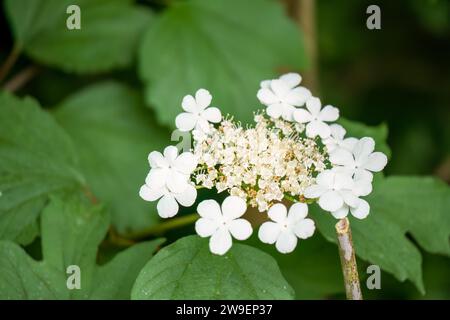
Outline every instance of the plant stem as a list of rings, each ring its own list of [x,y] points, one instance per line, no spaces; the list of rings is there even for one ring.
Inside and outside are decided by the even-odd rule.
[[[3,64],[0,68],[0,82],[2,82],[6,77],[11,69],[14,65],[18,58],[21,52],[21,47],[16,44],[15,44],[10,53]]]
[[[339,221],[335,226],[337,234],[338,244],[341,263],[345,286],[346,296],[348,300],[363,300],[362,296],[359,279],[356,262],[354,246],[353,245],[349,219],[345,218]]]
[[[128,239],[137,240],[149,237],[150,236],[156,236],[160,235],[166,231],[169,230],[187,225],[188,225],[194,222],[198,219],[198,213],[194,213],[184,216],[183,216],[169,220],[143,230],[125,235],[124,234],[124,238]]]
[[[12,79],[5,83],[4,88],[4,90],[12,92],[14,92],[21,88],[37,74],[38,74],[40,70],[38,66],[33,65],[24,69],[14,76]]]

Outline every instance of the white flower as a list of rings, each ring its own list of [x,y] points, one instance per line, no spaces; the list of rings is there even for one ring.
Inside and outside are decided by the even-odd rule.
[[[333,170],[325,170],[318,175],[316,179],[316,184],[306,188],[304,196],[307,198],[319,198],[318,203],[321,208],[332,213],[342,208],[344,204],[346,204],[351,207],[357,207],[359,199],[353,192],[354,183],[351,176],[343,172],[337,172]]]
[[[315,97],[312,97],[306,101],[306,106],[307,110],[299,108],[294,111],[293,116],[294,120],[300,123],[307,123],[306,128],[306,135],[312,138],[318,135],[323,139],[329,137],[331,133],[331,128],[324,122],[329,122],[336,121],[339,116],[339,110],[331,105],[328,105],[321,109],[321,103],[319,99]]]
[[[375,147],[375,141],[369,137],[364,137],[356,142],[351,151],[340,149],[334,152],[330,156],[330,161],[333,165],[337,165],[341,166],[352,175],[357,174],[369,181],[371,181],[373,176],[372,172],[380,172],[387,164],[387,156],[381,152],[373,152]]]
[[[195,227],[197,234],[203,237],[211,237],[209,243],[210,251],[215,254],[222,255],[226,253],[232,246],[232,235],[235,239],[242,240],[249,238],[252,233],[252,229],[251,225],[247,220],[240,218],[245,212],[247,208],[245,202],[242,198],[235,196],[228,196],[223,202],[221,208],[215,200],[204,200],[198,205],[197,210],[201,218],[196,222]]]
[[[351,213],[355,218],[362,219],[366,218],[368,216],[370,209],[368,202],[363,199],[358,199],[354,206],[350,206],[344,203],[344,205],[339,209],[331,213],[335,218],[340,219],[341,219],[347,216],[350,210]]]
[[[331,133],[329,137],[324,139],[323,142],[327,149],[330,154],[335,151],[341,148],[348,150],[352,150],[358,139],[351,137],[344,139],[346,131],[341,125],[337,124],[331,124],[330,127]]]
[[[196,188],[192,184],[188,184],[183,192],[179,193],[174,193],[170,191],[165,187],[158,188],[152,187],[147,186],[149,185],[143,185],[140,190],[139,194],[144,200],[149,201],[155,201],[160,199],[157,205],[157,210],[159,215],[163,218],[168,218],[172,217],[176,215],[179,209],[178,203],[184,207],[188,207],[194,204],[197,194]]]
[[[149,162],[152,169],[150,171],[146,179],[146,185],[154,189],[161,189],[165,187],[171,192],[176,193],[182,193],[186,188],[189,183],[188,181],[190,175],[197,166],[197,161],[194,155],[190,152],[185,152],[179,155],[176,146],[167,146],[164,151],[164,155],[157,151],[151,152],[148,157]]]
[[[267,110],[266,111],[269,116],[276,119],[282,116],[286,121],[293,121],[292,115],[296,107],[304,105],[305,101],[311,96],[311,92],[307,89],[298,85],[301,83],[301,76],[296,73],[289,73],[281,76],[279,79],[261,81],[261,87],[258,92],[257,96],[261,103],[267,106]]]
[[[269,209],[268,214],[269,218],[273,221],[263,223],[259,229],[258,236],[262,242],[270,244],[276,243],[277,250],[282,253],[289,253],[293,251],[297,244],[297,237],[301,239],[306,239],[312,236],[315,230],[315,225],[313,220],[306,218],[308,211],[307,205],[303,203],[296,203],[291,206],[288,213],[286,208],[283,204],[279,203],[274,205]]]
[[[175,120],[177,128],[181,131],[190,131],[195,128],[203,131],[208,132],[210,128],[209,122],[216,123],[220,122],[222,118],[220,110],[215,107],[209,107],[213,96],[205,89],[200,89],[195,93],[195,98],[191,95],[185,96],[182,101],[182,108],[186,111],[178,115]]]

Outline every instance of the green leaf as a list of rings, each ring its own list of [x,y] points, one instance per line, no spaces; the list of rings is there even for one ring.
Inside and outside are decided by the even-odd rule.
[[[385,153],[389,159],[391,155],[391,151],[386,141],[388,136],[388,129],[387,124],[383,123],[377,126],[370,126],[354,121],[349,120],[341,117],[338,121],[347,131],[346,137],[354,137],[358,138],[367,137],[371,137],[375,140],[376,146],[376,150]]]
[[[19,237],[22,243],[32,241],[33,235],[23,233],[28,231],[33,232],[31,227],[48,199],[48,194],[78,188],[84,181],[77,164],[77,155],[68,135],[63,131],[49,114],[41,109],[36,101],[28,98],[21,99],[7,93],[0,93],[0,190],[2,194],[0,198],[0,239],[7,239],[14,240]]]
[[[36,261],[32,259],[17,245],[9,241],[0,241],[0,299],[126,299],[130,297],[130,290],[139,271],[150,258],[157,247],[162,241],[158,240],[139,244],[117,254],[110,262],[103,266],[96,266],[97,247],[104,237],[108,226],[109,218],[105,210],[98,206],[94,207],[85,204],[75,197],[69,198],[53,198],[49,205],[43,212],[41,225],[43,261]],[[72,274],[66,274],[67,267],[76,264],[80,269],[81,288],[69,290],[66,285],[68,277]]]
[[[203,239],[197,236],[188,236],[161,250],[142,270],[137,279],[132,291],[132,299],[267,299],[293,299],[294,293],[292,289],[282,276],[274,259],[261,251],[245,245],[234,244],[231,250],[224,256],[220,256],[210,253],[207,239]]]
[[[139,67],[141,78],[145,82],[147,103],[157,111],[158,118],[162,123],[173,126],[176,115],[181,112],[181,99],[187,94],[194,94],[198,88],[207,88],[213,96],[213,105],[220,107],[224,114],[229,113],[239,120],[248,122],[252,119],[254,111],[259,108],[256,94],[261,80],[273,78],[278,67],[299,68],[304,66],[305,59],[301,37],[296,27],[287,17],[281,4],[267,0],[242,1],[238,0],[191,0],[182,2],[173,2],[169,8],[153,22],[144,38],[140,53]]]
[[[142,229],[158,220],[158,216],[156,212],[156,203],[149,203],[142,200],[138,195],[140,186],[144,183],[145,177],[149,169],[147,158],[148,153],[153,150],[160,150],[169,143],[169,132],[156,124],[149,110],[144,107],[138,93],[120,84],[112,82],[106,82],[89,87],[67,98],[56,111],[56,117],[72,138],[77,148],[82,168],[90,187],[95,195],[107,204],[111,209],[113,222],[120,232]]]
[[[378,265],[383,269],[391,273],[401,281],[408,279],[412,281],[420,291],[424,293],[421,264],[422,260],[420,252],[416,245],[409,239],[408,234],[423,248],[429,252],[450,255],[450,217],[447,212],[450,205],[450,188],[440,180],[429,177],[408,177],[394,176],[376,180],[374,184],[374,190],[367,200],[371,206],[371,212],[367,218],[363,220],[351,219],[351,224],[355,249],[358,256],[365,260]],[[321,232],[331,241],[335,241],[334,225],[336,221],[328,214],[322,211],[315,213],[315,219]]]
[[[150,12],[144,8],[134,5],[131,0],[5,0],[5,8],[17,45],[25,50],[27,54],[41,63],[57,67],[69,72],[86,73],[99,72],[129,65],[133,57],[141,31],[146,26],[150,19]],[[81,29],[68,30],[66,23],[70,15],[66,12],[68,5],[79,5],[81,13]]]

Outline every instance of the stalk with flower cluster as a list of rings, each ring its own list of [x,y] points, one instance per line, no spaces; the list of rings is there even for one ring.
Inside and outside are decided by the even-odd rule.
[[[258,236],[262,242],[275,245],[279,252],[288,253],[294,250],[299,239],[306,239],[312,236],[315,230],[314,221],[308,217],[308,205],[314,202],[337,219],[344,219],[349,213],[358,219],[364,219],[369,214],[370,206],[362,197],[367,196],[372,190],[373,172],[381,171],[387,163],[387,158],[382,152],[374,152],[375,142],[370,136],[359,139],[347,137],[345,129],[335,122],[339,117],[339,109],[329,105],[323,107],[318,97],[313,97],[310,91],[300,85],[301,77],[295,73],[289,73],[277,79],[263,81],[256,97],[267,109],[255,113],[253,126],[244,127],[229,116],[223,117],[219,108],[211,107],[212,97],[206,89],[199,89],[194,96],[188,95],[182,101],[183,112],[176,117],[175,122],[178,130],[192,133],[193,144],[191,149],[180,154],[174,146],[167,147],[162,154],[156,151],[150,152],[149,159],[151,169],[140,191],[140,196],[146,201],[158,201],[157,209],[160,216],[166,218],[175,216],[181,206],[189,207],[195,203],[198,187],[215,188],[219,194],[226,191],[229,195],[221,205],[214,200],[206,200],[199,203],[197,209],[199,216],[195,228],[200,237],[209,237],[211,253],[223,255],[232,247],[232,239],[245,240],[253,233],[253,227],[243,216],[249,206],[268,216],[267,220],[259,227]],[[283,204],[286,200],[294,203],[289,209]]]

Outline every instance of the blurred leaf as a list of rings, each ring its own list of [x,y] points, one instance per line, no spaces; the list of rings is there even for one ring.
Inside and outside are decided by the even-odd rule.
[[[142,270],[137,279],[132,291],[132,299],[267,299],[290,299],[294,298],[294,292],[282,276],[275,260],[267,254],[246,245],[235,244],[225,256],[213,255],[209,250],[208,239],[203,239],[197,236],[188,236],[161,250]]]
[[[156,124],[148,109],[144,108],[138,93],[118,83],[106,82],[89,87],[67,98],[56,111],[56,118],[62,125],[73,139],[78,151],[82,169],[93,192],[97,196],[111,208],[113,224],[117,227],[119,232],[123,232],[145,228],[159,219],[156,210],[156,202],[152,203],[146,202],[139,197],[139,188],[143,184],[149,169],[147,158],[148,153],[153,150],[160,150],[169,143],[169,134],[167,130],[162,128]]]
[[[338,121],[347,131],[346,137],[354,137],[358,138],[367,137],[371,137],[375,140],[376,144],[376,150],[385,153],[390,159],[391,155],[391,151],[386,141],[388,136],[388,128],[386,124],[381,124],[377,126],[369,126],[359,122],[349,120],[341,117]]]
[[[173,126],[176,115],[181,112],[181,99],[187,94],[194,94],[198,88],[207,88],[213,96],[213,105],[219,106],[224,113],[229,113],[244,122],[252,119],[253,113],[258,107],[256,96],[260,81],[273,77],[277,67],[285,67],[298,68],[304,66],[305,60],[301,36],[293,23],[286,17],[280,4],[269,0],[240,1],[235,0],[192,0],[183,2],[173,2],[169,8],[155,20],[146,34],[140,52],[140,75],[146,86],[147,103],[157,111],[158,118],[162,123]]]
[[[383,269],[393,274],[401,281],[408,279],[412,281],[420,291],[424,293],[421,265],[422,261],[420,251],[413,242],[406,236],[408,232],[419,245],[429,252],[450,255],[450,217],[447,212],[450,205],[450,188],[440,180],[429,177],[410,177],[394,176],[375,180],[373,193],[367,199],[371,206],[371,212],[367,218],[363,220],[352,219],[352,230],[356,253],[363,259],[378,265]],[[336,221],[322,211],[316,210],[315,219],[321,232],[331,241],[335,241],[334,225]]]
[[[70,139],[49,114],[41,109],[36,101],[28,98],[21,99],[7,93],[0,93],[0,190],[3,194],[0,198],[0,239],[7,239],[14,240],[18,237],[23,240],[24,236],[29,243],[36,233],[30,226],[36,219],[48,199],[48,194],[80,187],[84,180],[78,169],[77,160],[77,155]]]
[[[97,247],[104,237],[108,226],[109,219],[106,211],[99,207],[86,206],[78,200],[74,198],[54,198],[42,214],[42,241],[43,261],[36,261],[32,259],[17,245],[9,241],[0,241],[0,299],[126,299],[130,297],[131,287],[139,271],[152,255],[161,240],[146,242],[136,245],[120,253],[110,262],[104,266],[99,267],[95,264]],[[66,268],[71,265],[77,265],[80,269],[81,288],[76,290],[68,290],[66,283],[67,279]]]
[[[132,60],[141,30],[146,26],[150,19],[150,12],[144,8],[133,5],[132,0],[5,0],[5,8],[17,45],[22,48],[34,59],[42,63],[57,67],[69,72],[86,73],[100,72],[129,65]],[[70,15],[66,13],[68,5],[79,5],[81,13],[81,29],[69,30],[65,22]]]

